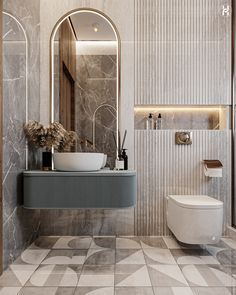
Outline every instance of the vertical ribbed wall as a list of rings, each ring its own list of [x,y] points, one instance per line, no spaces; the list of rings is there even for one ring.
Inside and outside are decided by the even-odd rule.
[[[231,104],[230,99],[231,61],[230,57],[231,47],[231,17],[222,16],[223,5],[227,6],[231,4],[230,0],[139,0],[135,0],[135,39],[136,43],[135,58],[135,104]]]
[[[149,131],[141,130],[135,132],[135,162],[138,178],[138,190],[137,205],[135,211],[135,232],[139,235],[164,235],[168,233],[166,224],[165,203],[165,197],[169,194],[205,194],[224,201],[224,229],[230,219],[229,212],[230,212],[229,203],[225,201],[230,199],[231,188],[230,165],[230,131],[209,131],[205,130],[197,131],[193,131],[193,144],[190,146],[183,146],[175,145],[175,131],[171,130]],[[223,178],[208,178],[204,175],[202,159],[217,159],[221,160],[224,166],[223,171]]]

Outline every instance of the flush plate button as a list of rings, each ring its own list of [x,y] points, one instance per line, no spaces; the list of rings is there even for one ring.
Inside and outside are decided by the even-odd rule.
[[[178,145],[191,145],[192,143],[192,132],[176,132],[175,135],[175,143]]]

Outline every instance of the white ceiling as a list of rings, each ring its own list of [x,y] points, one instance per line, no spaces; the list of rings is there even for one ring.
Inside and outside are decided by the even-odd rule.
[[[78,41],[116,41],[116,36],[113,30],[113,29],[107,20],[101,16],[95,13],[91,12],[79,12],[75,14],[70,16],[70,19],[76,35]],[[97,32],[94,31],[94,27],[95,27],[99,28]]]

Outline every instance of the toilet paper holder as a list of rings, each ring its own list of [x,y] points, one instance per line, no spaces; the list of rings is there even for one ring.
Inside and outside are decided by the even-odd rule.
[[[223,167],[223,163],[222,165],[221,161],[217,160],[203,160],[204,164],[206,167],[206,168],[211,169],[217,168],[221,168]]]
[[[205,176],[210,177],[222,177],[223,175],[222,171],[223,165],[220,160],[203,160],[204,166],[204,170]]]

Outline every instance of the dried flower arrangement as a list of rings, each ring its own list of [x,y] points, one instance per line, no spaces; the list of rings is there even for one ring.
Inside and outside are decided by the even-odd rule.
[[[25,133],[30,145],[36,148],[44,148],[49,151],[53,146],[58,152],[69,151],[71,146],[73,146],[78,138],[76,133],[73,131],[67,131],[63,126],[63,125],[58,122],[52,123],[47,127],[36,121],[31,121],[24,125],[24,129]]]

